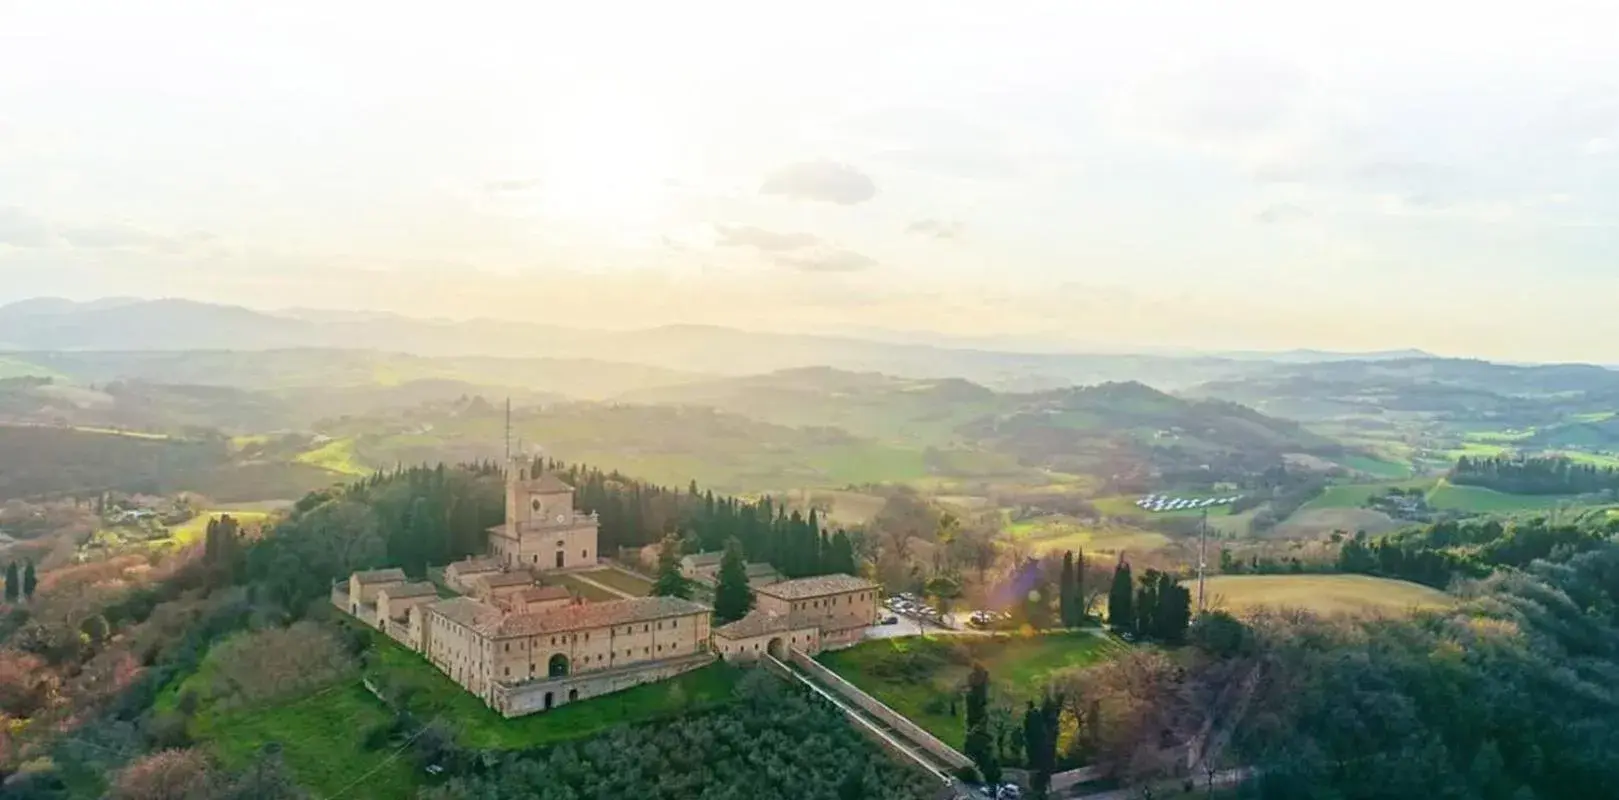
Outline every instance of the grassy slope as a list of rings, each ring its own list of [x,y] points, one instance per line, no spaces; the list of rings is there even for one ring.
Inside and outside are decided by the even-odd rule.
[[[164,539],[153,540],[152,545],[173,544],[184,547],[201,540],[206,532],[208,522],[222,514],[229,514],[238,521],[243,528],[252,528],[265,522],[270,516],[269,512],[248,510],[232,511],[220,511],[215,510],[201,512],[190,520],[169,529],[169,536]]]
[[[957,702],[957,713],[953,718],[946,707],[942,712],[929,710],[931,700],[960,694],[970,671],[970,663],[947,662],[922,680],[894,679],[875,674],[874,669],[884,661],[899,658],[909,650],[924,649],[944,653],[957,643],[972,644],[975,656],[985,665],[993,683],[992,697],[996,701],[1007,700],[1015,709],[1042,690],[1046,676],[1061,669],[1095,663],[1120,646],[1112,640],[1086,633],[1063,633],[995,639],[971,637],[916,637],[873,641],[820,656],[822,663],[949,744],[959,748],[965,737],[964,704]]]
[[[1360,575],[1226,575],[1208,578],[1206,588],[1212,606],[1240,610],[1265,606],[1302,608],[1321,613],[1405,612],[1414,607],[1431,607],[1447,605],[1454,599],[1438,590],[1408,582]]]
[[[1477,486],[1458,486],[1442,480],[1428,493],[1428,503],[1435,508],[1445,510],[1460,510],[1484,513],[1547,509],[1569,502],[1569,498],[1562,496],[1519,495],[1503,493]]]
[[[220,712],[204,707],[197,712],[189,728],[189,734],[230,768],[246,766],[271,741],[279,744],[296,781],[319,796],[330,797],[343,790],[343,797],[387,799],[412,796],[421,779],[406,757],[393,758],[394,749],[368,750],[363,745],[365,732],[394,719],[391,710],[365,689],[358,675],[310,694],[261,706]],[[497,749],[525,749],[594,735],[619,725],[648,721],[729,702],[739,672],[719,663],[674,679],[560,707],[550,712],[509,720],[499,716],[414,653],[370,629],[363,629],[371,636],[374,661],[369,673],[391,687],[415,687],[408,705],[423,720],[448,721],[465,747]],[[206,658],[197,673],[165,690],[156,703],[158,711],[173,711],[184,688],[207,685],[216,666]]]
[[[311,465],[328,471],[345,475],[363,476],[371,474],[372,470],[357,461],[352,439],[332,439],[318,448],[296,455],[294,462]]]

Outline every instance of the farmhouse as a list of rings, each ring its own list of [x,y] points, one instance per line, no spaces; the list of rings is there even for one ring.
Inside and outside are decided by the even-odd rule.
[[[411,583],[399,568],[357,572],[332,588],[333,604],[424,656],[442,672],[505,717],[515,717],[681,674],[716,660],[753,660],[765,653],[784,658],[790,648],[812,653],[857,642],[876,618],[877,584],[842,574],[755,585],[757,609],[742,620],[711,631],[711,607],[672,596],[633,598],[585,603],[561,587],[536,585],[546,574],[596,566],[597,518],[573,510],[573,489],[550,473],[531,479],[515,468],[506,483],[508,522],[489,529],[488,556],[453,563],[444,568],[445,584],[466,596],[441,599],[432,583]],[[775,571],[751,570],[750,576],[774,582]]]

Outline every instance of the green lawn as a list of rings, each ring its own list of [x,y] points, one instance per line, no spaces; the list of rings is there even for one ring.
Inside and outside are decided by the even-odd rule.
[[[551,711],[513,719],[504,719],[435,668],[423,658],[378,633],[373,636],[374,672],[389,687],[414,686],[409,705],[412,712],[424,718],[440,717],[456,728],[461,744],[472,748],[523,749],[590,736],[616,726],[661,718],[729,702],[741,671],[720,662],[666,681],[652,683],[600,697],[561,706]]]
[[[645,579],[614,569],[609,568],[584,573],[584,576],[597,582],[628,593],[638,597],[648,596],[651,592],[653,584]]]
[[[558,585],[564,587],[577,596],[582,597],[589,602],[599,602],[624,599],[621,596],[579,580],[571,574],[564,573],[555,575],[546,576],[542,582],[546,585]]]
[[[1405,613],[1413,609],[1444,607],[1455,603],[1454,597],[1433,588],[1404,581],[1361,575],[1220,575],[1207,578],[1206,587],[1211,606],[1233,611],[1243,611],[1261,607],[1300,608],[1323,614]]]
[[[1040,635],[1000,637],[953,636],[901,638],[866,642],[848,649],[824,654],[818,658],[823,664],[952,746],[961,747],[965,737],[964,703],[959,701],[974,659],[985,665],[992,682],[992,702],[1010,702],[1012,709],[1021,709],[1025,701],[1040,696],[1049,675],[1058,670],[1095,663],[1122,646],[1113,640],[1088,633],[1054,633]],[[952,697],[957,698],[955,715],[950,714]]]
[[[328,798],[343,790],[343,798],[375,798],[379,800],[413,796],[420,779],[407,753],[395,758],[393,749],[367,750],[363,745],[365,731],[392,720],[392,713],[357,681],[346,681],[318,693],[285,703],[218,714],[202,710],[193,720],[189,733],[209,748],[227,768],[244,769],[271,741],[280,745],[284,761],[300,785]]]

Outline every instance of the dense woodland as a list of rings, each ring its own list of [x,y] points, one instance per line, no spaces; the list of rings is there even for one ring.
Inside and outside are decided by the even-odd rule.
[[[1459,460],[1448,476],[1453,483],[1478,486],[1513,494],[1536,495],[1556,495],[1619,492],[1619,469],[1575,462],[1569,458],[1556,456],[1512,457],[1464,457]]]
[[[1505,523],[1494,519],[1463,521],[1450,520],[1376,537],[1360,533],[1343,543],[1336,565],[1339,571],[1403,579],[1444,589],[1455,578],[1481,578],[1502,567],[1523,568],[1540,559],[1569,556],[1591,550],[1611,539],[1619,523],[1598,525],[1554,524],[1542,517]]]

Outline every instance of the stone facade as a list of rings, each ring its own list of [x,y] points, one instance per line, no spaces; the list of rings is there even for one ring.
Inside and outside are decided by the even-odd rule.
[[[596,516],[574,511],[573,488],[552,473],[545,473],[531,479],[523,469],[514,467],[508,473],[506,491],[506,522],[489,530],[489,555],[507,569],[525,569],[542,572],[590,567],[597,565],[598,520]]]
[[[570,701],[668,677],[712,661],[708,606],[674,598],[638,598],[588,604],[568,603],[515,613],[464,596],[427,605],[422,609],[423,653],[439,669],[506,717],[547,710]]]
[[[864,636],[865,630],[876,622],[879,585],[873,582],[847,575],[827,575],[786,581],[755,588],[756,609],[789,618],[792,628],[815,628],[819,630],[820,646],[828,649],[848,646],[859,642]]]
[[[470,558],[447,565],[444,571],[445,584],[451,589],[462,594],[471,594],[474,589],[474,582],[479,578],[502,572],[502,565],[499,560],[491,557]]]
[[[813,626],[795,626],[787,616],[756,609],[741,620],[713,629],[713,650],[724,660],[736,662],[750,662],[758,659],[761,654],[768,654],[778,659],[786,659],[790,650],[799,650],[814,656],[821,651],[820,630]]]

